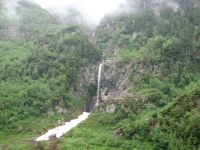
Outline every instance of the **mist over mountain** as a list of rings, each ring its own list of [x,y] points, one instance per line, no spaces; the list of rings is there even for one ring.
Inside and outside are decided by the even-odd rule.
[[[58,1],[41,1],[33,0],[45,9],[54,14],[56,14],[59,16],[64,16],[71,13],[71,10],[73,10],[80,14],[81,14],[82,18],[89,24],[93,24],[97,25],[103,17],[104,15],[110,11],[114,11],[114,10],[118,9],[119,5],[121,4],[125,4],[126,2],[126,0],[110,0],[108,1],[104,0],[100,1],[86,0],[72,0],[66,1],[62,0]]]

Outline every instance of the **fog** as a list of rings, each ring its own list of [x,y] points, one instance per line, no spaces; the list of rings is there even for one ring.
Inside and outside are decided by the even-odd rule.
[[[6,15],[10,16],[11,15],[16,15],[16,14],[15,10],[18,5],[18,3],[17,5],[18,0],[14,0],[10,1],[6,1],[4,2],[3,0],[3,3],[5,7],[7,10],[7,11]]]
[[[37,3],[43,8],[51,12],[51,13],[63,15],[68,13],[67,10],[71,10],[68,8],[73,8],[78,12],[79,12],[82,17],[87,21],[94,24],[98,24],[105,14],[109,12],[113,11],[120,8],[118,6],[121,4],[125,4],[126,2],[126,0],[31,0]]]

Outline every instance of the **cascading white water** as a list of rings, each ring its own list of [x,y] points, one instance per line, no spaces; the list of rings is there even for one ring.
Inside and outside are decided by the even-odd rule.
[[[101,72],[101,69],[103,64],[102,62],[99,66],[98,74],[97,87],[97,98],[96,107],[99,103],[99,100],[100,88]]]
[[[36,141],[40,141],[49,140],[51,136],[57,136],[55,137],[59,138],[71,129],[84,120],[87,119],[90,113],[85,112],[84,111],[82,115],[81,115],[76,119],[74,119],[69,122],[65,122],[65,125],[60,126],[50,130],[45,134],[37,138]]]

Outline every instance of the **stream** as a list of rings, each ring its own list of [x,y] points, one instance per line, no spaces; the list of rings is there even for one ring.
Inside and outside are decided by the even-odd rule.
[[[37,138],[36,141],[40,141],[49,140],[51,136],[57,136],[55,137],[59,138],[71,129],[77,125],[84,120],[87,119],[90,113],[85,112],[84,111],[82,115],[81,115],[76,119],[74,119],[69,122],[65,122],[65,125],[59,126],[53,129],[49,130],[48,131],[47,133]]]

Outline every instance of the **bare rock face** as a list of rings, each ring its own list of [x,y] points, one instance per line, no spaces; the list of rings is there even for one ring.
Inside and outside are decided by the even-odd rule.
[[[142,106],[146,101],[146,95],[142,95],[144,94],[137,92],[133,92],[135,93],[127,93],[123,95],[121,95],[118,97],[113,97],[104,102],[100,104],[92,110],[92,114],[94,112],[100,112],[115,113],[119,107],[120,108],[121,108],[125,110],[125,111],[129,111],[129,105],[126,105],[131,101],[132,105],[135,101],[135,103],[141,103]],[[137,111],[139,114],[140,109],[136,110],[134,111]]]
[[[91,112],[96,105],[97,98],[95,95],[93,98],[87,101],[83,109],[84,110],[82,111]]]
[[[111,105],[107,105],[106,110],[106,112],[110,113],[114,113],[115,109],[116,109],[116,105],[114,104],[109,104]]]
[[[122,67],[119,67],[119,63],[121,63],[122,59],[123,58],[118,57],[111,61],[109,60],[104,61],[104,66],[103,64],[102,71],[100,89],[100,101],[103,102],[107,101],[108,100],[114,99],[118,101],[123,100],[123,98],[127,96],[131,97],[136,94],[131,92],[132,85],[132,81],[130,81],[130,75],[132,76],[133,80],[136,79],[147,71],[150,70],[155,70],[157,69],[156,66],[146,63],[148,64],[139,63],[132,60]],[[107,108],[108,112],[110,112],[110,106],[111,108],[110,104]],[[134,69],[134,73],[133,71]]]
[[[98,68],[98,66],[96,65],[90,65],[86,67],[83,67],[81,70],[82,76],[80,81],[79,82],[77,88],[79,88],[75,90],[74,87],[72,90],[74,94],[76,99],[79,100],[83,98],[85,95],[86,97],[87,91],[84,89],[83,84],[84,83],[88,84],[92,83],[94,84],[96,80],[97,73],[96,72]]]
[[[50,116],[54,116],[55,112],[57,114],[63,114],[61,113],[70,114],[71,112],[71,111],[67,109],[64,107],[63,108],[64,104],[65,103],[61,102],[60,103],[53,108],[54,109],[50,108],[47,110],[47,114],[50,118]]]
[[[65,125],[65,123],[64,118],[61,118],[61,120],[58,120],[58,125]]]
[[[54,113],[52,109],[51,109],[47,111],[47,114],[49,117],[54,115]]]
[[[55,108],[58,114],[64,113],[68,113],[68,110],[67,109],[60,106],[56,106]]]
[[[128,65],[123,68],[118,68],[116,64],[117,64],[118,61],[120,61],[120,57],[118,60],[118,58],[112,61],[108,61],[110,60],[105,61],[102,72],[101,87],[101,100],[104,101],[105,101],[114,97],[118,97],[121,95],[122,95],[127,92],[128,89],[131,85],[129,79],[130,71],[131,71],[130,67],[132,66]]]
[[[82,74],[80,78],[80,82],[79,80],[77,87],[76,85],[76,90],[73,86],[72,88],[72,91],[75,96],[76,100],[80,100],[84,98],[87,94],[88,90],[84,88],[84,84],[96,84],[98,71],[98,64],[90,64],[86,67],[81,68],[81,71],[80,71]],[[96,103],[96,96],[95,96],[91,98],[86,100],[86,102],[83,108],[83,112],[84,111],[90,112],[92,110]],[[95,88],[97,88],[96,86]]]
[[[120,48],[117,44],[114,49],[114,55],[117,55],[120,49]]]

